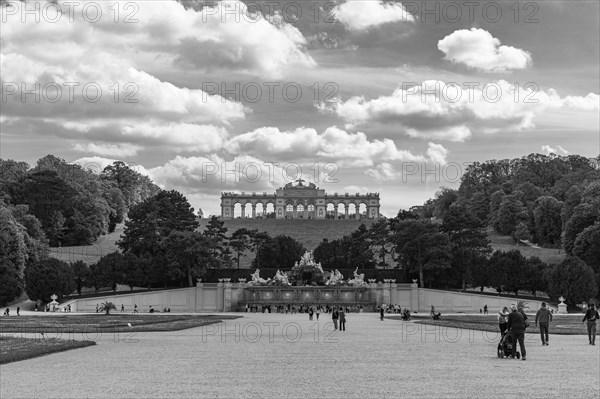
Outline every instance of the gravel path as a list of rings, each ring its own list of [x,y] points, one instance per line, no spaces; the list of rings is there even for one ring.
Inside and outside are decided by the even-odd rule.
[[[255,398],[290,397],[320,398],[389,397],[432,398],[555,398],[591,398],[600,396],[600,341],[596,347],[588,345],[586,336],[551,336],[550,346],[541,346],[538,335],[527,336],[527,361],[500,359],[496,356],[497,337],[494,333],[429,326],[393,320],[379,321],[377,314],[352,314],[348,315],[347,331],[333,333],[330,318],[322,314],[320,322],[309,321],[307,315],[263,314],[244,314],[244,318],[213,325],[174,332],[138,333],[131,336],[108,334],[98,337],[98,345],[0,366],[0,397],[5,398],[176,398],[180,397]]]

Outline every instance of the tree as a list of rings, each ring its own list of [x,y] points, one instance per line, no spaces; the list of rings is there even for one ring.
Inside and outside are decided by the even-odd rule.
[[[441,230],[447,234],[450,242],[451,252],[451,259],[452,269],[458,273],[461,282],[462,290],[466,288],[467,277],[470,272],[471,267],[480,259],[480,255],[487,255],[491,250],[484,227],[481,220],[468,210],[466,206],[455,203],[448,210],[445,215],[442,223]]]
[[[535,207],[533,211],[535,231],[535,240],[538,244],[545,245],[553,245],[560,243],[562,226],[561,213],[563,203],[559,201],[555,198],[550,196],[541,196],[535,202]]]
[[[368,242],[373,250],[377,253],[380,260],[377,265],[387,269],[386,256],[392,252],[393,247],[390,242],[390,238],[391,234],[388,221],[385,219],[381,219],[371,225],[368,232]]]
[[[160,191],[156,196],[148,198],[130,209],[121,240],[117,243],[124,253],[131,252],[138,256],[148,253],[152,256],[156,255],[156,251],[160,248],[160,242],[173,231],[194,231],[199,225],[192,208],[186,198],[177,191]]]
[[[90,277],[90,269],[86,263],[81,260],[79,260],[71,264],[71,268],[72,268],[76,286],[77,291],[79,295],[81,295],[82,287],[84,287],[88,281]]]
[[[234,252],[234,258],[236,261],[238,270],[240,267],[240,261],[241,257],[245,254],[245,252],[252,249],[252,247],[250,239],[251,235],[251,231],[245,228],[240,228],[233,233],[229,241],[230,245]]]
[[[116,291],[117,284],[121,282],[119,277],[124,267],[124,260],[122,255],[117,250],[100,258],[96,265],[92,267],[91,272],[93,283],[97,290],[101,287],[106,286],[110,286],[113,291]]]
[[[231,263],[231,251],[229,247],[228,240],[226,235],[227,229],[224,225],[224,222],[215,216],[212,216],[207,224],[205,231],[203,233],[208,239],[210,248],[211,256],[209,261],[211,262],[210,267],[213,268],[218,268],[224,265],[227,266]]]
[[[115,310],[116,312],[117,308],[116,305],[113,303],[108,301],[104,301],[106,302],[100,304],[99,308],[99,312],[105,312],[106,315],[109,315],[111,310]]]
[[[579,234],[575,240],[573,248],[573,255],[580,258],[582,260],[596,272],[596,273],[600,271],[600,221],[596,221],[593,225],[587,227]]]
[[[25,270],[25,290],[30,299],[34,301],[39,300],[46,302],[50,302],[50,296],[54,294],[61,296],[71,294],[75,288],[74,277],[72,269],[67,263],[54,258],[49,258],[29,266]]]
[[[465,273],[467,281],[469,281],[471,285],[475,287],[479,286],[482,293],[484,288],[490,285],[490,263],[487,257],[480,255],[476,255],[471,266],[469,270]]]
[[[569,256],[559,264],[555,265],[549,277],[548,293],[552,298],[556,299],[562,295],[566,299],[566,303],[573,306],[596,296],[598,292],[595,275],[591,267],[578,258]]]
[[[586,188],[582,195],[580,203],[574,208],[573,213],[566,223],[563,231],[563,235],[562,239],[564,248],[567,254],[572,254],[576,238],[584,229],[592,225],[600,219],[600,181],[591,184]]]
[[[516,241],[522,241],[529,240],[530,238],[529,228],[528,228],[526,223],[524,222],[519,222],[519,223],[516,228],[514,234],[513,234]]]
[[[0,201],[0,303],[3,304],[12,300],[21,294],[23,286],[23,274],[27,258],[27,249],[25,241],[26,232],[24,227],[14,218],[10,210]]]
[[[428,220],[405,220],[399,222],[395,225],[395,229],[392,240],[396,248],[396,253],[404,265],[407,266],[407,270],[413,272],[418,272],[420,287],[424,287],[425,278],[431,283],[440,272],[450,267],[450,252],[451,250],[448,236],[440,231],[437,225]],[[427,270],[427,278],[425,275],[425,270]]]
[[[212,255],[210,251],[210,241],[208,237],[198,232],[182,231],[172,231],[162,243],[162,247],[167,262],[168,276],[173,280],[181,281],[186,280],[188,287],[194,287],[196,278],[203,277],[206,271],[208,260]]]
[[[495,251],[492,255],[489,261],[489,274],[490,272],[489,282],[499,293],[504,292],[514,292],[517,296],[519,290],[526,288],[527,282],[527,261],[519,250],[511,250],[506,252],[500,251]]]
[[[498,232],[507,235],[513,235],[517,225],[527,217],[524,207],[517,194],[513,194],[511,195],[507,195],[503,197],[498,210],[496,222],[493,228]]]
[[[530,291],[534,297],[537,292],[546,292],[548,288],[548,276],[549,270],[548,265],[535,256],[529,257],[526,262],[526,273],[524,289]]]

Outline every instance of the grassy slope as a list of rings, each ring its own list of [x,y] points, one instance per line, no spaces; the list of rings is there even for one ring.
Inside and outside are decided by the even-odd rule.
[[[234,219],[225,221],[225,225],[228,229],[229,234],[240,228],[256,229],[267,232],[272,236],[283,234],[291,236],[301,242],[309,249],[315,249],[324,237],[332,240],[340,238],[351,233],[363,222],[368,225],[373,221],[341,220],[334,221],[328,220],[314,220]],[[51,256],[69,262],[81,260],[89,264],[95,263],[103,256],[117,250],[116,241],[118,241],[123,231],[123,225],[119,224],[114,232],[100,237],[98,241],[92,245],[87,246],[51,248]],[[565,257],[564,251],[557,249],[535,248],[524,245],[515,245],[511,237],[500,235],[488,227],[487,233],[493,249],[507,251],[517,248],[525,257],[538,256],[546,263],[553,264],[560,263]],[[241,260],[241,267],[248,267],[254,255],[250,253]],[[202,218],[200,230],[204,230],[208,220]]]
[[[514,249],[518,250],[526,257],[536,256],[546,263],[551,264],[556,264],[561,262],[565,257],[565,252],[561,249],[539,248],[535,248],[525,245],[515,245],[513,239],[509,236],[500,235],[492,229],[488,227],[487,234],[489,239],[490,239],[493,250],[497,250],[508,251]]]

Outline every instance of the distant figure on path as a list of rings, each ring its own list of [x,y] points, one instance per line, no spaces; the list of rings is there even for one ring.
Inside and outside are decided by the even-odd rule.
[[[584,317],[582,322],[585,322],[587,319],[587,326],[589,342],[590,345],[595,345],[596,329],[596,323],[600,316],[593,303],[590,303],[587,311]]]
[[[539,321],[540,334],[542,343],[542,346],[549,345],[549,324],[552,320],[553,316],[546,306],[546,302],[542,302],[541,307],[536,313],[535,322],[536,327]]]
[[[431,306],[431,317],[434,317],[435,315],[435,308],[432,304]]]
[[[488,308],[487,304],[485,306],[484,304],[483,312],[484,310],[484,314],[488,314]]]
[[[8,308],[7,307],[4,313],[4,316],[10,316],[10,309]]]
[[[380,320],[383,321],[384,319],[384,307],[382,304],[380,307]]]
[[[321,310],[319,305],[316,309],[316,318],[318,322],[319,318]]]
[[[137,304],[135,304],[134,307],[134,313],[139,313],[138,310]]]
[[[99,304],[97,304],[96,307],[96,313],[100,312],[99,311]]]
[[[312,321],[313,319],[313,313],[314,315],[313,309],[314,308],[310,307],[308,312],[309,314],[309,320]]]
[[[154,310],[152,306],[150,306],[149,309],[149,313],[154,313]]]
[[[343,307],[340,307],[339,316],[340,331],[345,331],[346,319],[346,314]]]
[[[526,360],[526,352],[524,342],[525,320],[522,313],[518,311],[516,306],[514,305],[510,308],[512,310],[508,317],[507,326],[511,332],[513,339],[513,347],[512,358],[515,358],[516,346],[517,341],[518,341],[521,351],[522,360]]]
[[[339,314],[337,308],[334,307],[333,311],[332,312],[332,319],[334,326],[334,330],[337,330],[338,328],[338,322]]]
[[[124,304],[122,304],[121,307],[121,312],[122,314],[125,310]]]
[[[500,313],[499,311],[498,321],[501,334],[501,338],[502,336],[503,338],[506,333],[507,327],[507,319],[510,313],[509,313],[508,309],[505,305]]]
[[[17,307],[16,312],[18,317],[20,314],[20,307]]]

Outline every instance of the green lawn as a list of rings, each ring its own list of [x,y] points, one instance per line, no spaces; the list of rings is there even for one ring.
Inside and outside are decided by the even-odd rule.
[[[416,316],[411,318],[417,323],[447,327],[467,329],[492,332],[499,332],[499,329],[496,315],[456,315],[442,315],[440,320],[434,321],[428,316]],[[578,335],[587,334],[586,326],[581,321],[583,318],[583,314],[579,315],[555,315],[550,325],[549,330],[551,334],[570,335]],[[530,333],[538,333],[538,328],[534,326],[535,315],[528,315],[531,325],[526,331]],[[390,316],[385,318],[400,320],[400,316]],[[596,333],[600,336],[600,330]]]
[[[0,364],[4,364],[8,363],[37,357],[57,352],[65,351],[73,349],[81,348],[97,344],[93,341],[87,340],[81,341],[56,339],[56,338],[39,339],[8,337],[0,336]]]
[[[491,246],[493,250],[509,251],[515,249],[519,250],[523,256],[528,257],[537,256],[544,262],[550,264],[557,264],[563,261],[566,256],[564,250],[552,248],[536,248],[522,244],[520,245],[516,245],[511,237],[498,234],[492,228],[488,227],[487,232],[488,238],[491,242]]]
[[[96,333],[176,331],[220,322],[224,320],[235,319],[239,316],[185,315],[162,315],[140,314],[114,314],[106,315],[102,314],[84,315],[70,314],[72,315],[48,316],[29,316],[1,317],[0,322],[0,333],[9,333],[60,334],[72,334],[81,333],[85,334]]]

